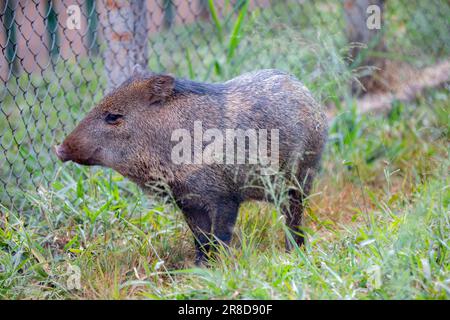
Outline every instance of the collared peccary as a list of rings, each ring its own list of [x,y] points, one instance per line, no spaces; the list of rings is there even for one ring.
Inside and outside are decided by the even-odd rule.
[[[150,73],[137,70],[132,77],[105,97],[97,106],[93,108],[61,145],[55,147],[56,154],[63,161],[72,161],[84,165],[99,165],[112,168],[144,188],[153,182],[163,181],[168,187],[194,235],[197,265],[205,261],[213,240],[226,245],[230,242],[239,207],[242,202],[248,200],[273,200],[273,195],[267,192],[259,164],[202,161],[182,162],[173,161],[174,147],[181,141],[174,141],[173,133],[180,129],[192,135],[196,121],[200,122],[204,130],[213,128],[217,131],[236,130],[270,130],[278,133],[276,148],[270,151],[276,153],[277,173],[271,175],[265,174],[275,184],[281,175],[287,181],[286,202],[282,209],[293,238],[299,246],[303,243],[301,225],[305,197],[309,194],[313,178],[318,168],[321,156],[327,137],[327,119],[322,109],[302,83],[292,76],[277,70],[263,70],[245,74],[223,83],[209,84],[174,78],[170,75]],[[245,141],[245,159],[249,159],[250,148],[249,135]],[[191,147],[189,141],[189,148],[183,151],[190,156],[200,150]],[[200,142],[200,149],[207,149],[207,141]],[[293,242],[286,241],[287,250]]]

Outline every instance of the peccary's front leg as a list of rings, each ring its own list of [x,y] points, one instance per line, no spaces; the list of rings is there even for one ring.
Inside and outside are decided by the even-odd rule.
[[[180,201],[179,205],[191,230],[194,235],[196,251],[196,265],[200,265],[206,261],[212,244],[212,249],[216,249],[220,245],[227,245],[230,243],[239,208],[239,202],[223,198],[217,201],[209,201],[207,204],[198,197],[195,197],[196,200],[192,199]]]
[[[194,241],[196,252],[195,264],[200,265],[205,262],[210,248],[211,228],[211,218],[209,213],[206,207],[199,204],[195,204],[191,202],[188,203],[184,202],[184,204],[181,208],[189,227],[192,232],[194,236]]]
[[[213,220],[213,233],[216,247],[217,244],[222,245],[222,244],[227,245],[230,243],[232,236],[235,223],[237,218],[239,206],[239,202],[233,199],[221,199],[216,205],[216,209]]]

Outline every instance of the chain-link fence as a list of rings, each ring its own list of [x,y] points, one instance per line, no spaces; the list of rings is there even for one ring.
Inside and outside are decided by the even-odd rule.
[[[323,101],[338,99],[349,92],[349,84],[356,75],[362,77],[370,69],[360,67],[383,60],[385,70],[395,74],[397,64],[407,64],[417,69],[450,57],[450,38],[449,31],[450,3],[446,0],[420,1],[348,0],[344,1],[272,0],[222,0],[218,1],[204,0],[139,0],[130,2],[118,0],[48,1],[4,0],[0,2],[0,160],[0,201],[5,207],[19,206],[24,193],[53,182],[55,169],[60,165],[50,150],[99,99],[104,93],[127,76],[135,63],[146,64],[152,71],[173,73],[179,76],[204,81],[221,81],[250,70],[262,68],[278,68],[295,74]],[[355,40],[367,44],[367,49],[353,51]],[[375,31],[366,32],[367,22],[372,24]],[[376,7],[368,8],[374,2]]]

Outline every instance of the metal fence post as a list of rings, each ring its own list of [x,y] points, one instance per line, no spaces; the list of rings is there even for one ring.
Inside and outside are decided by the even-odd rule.
[[[106,11],[102,20],[106,45],[104,52],[104,60],[108,86],[108,91],[119,85],[131,75],[134,65],[139,64],[146,68],[148,61],[148,36],[147,19],[146,0],[127,1],[123,0],[108,0],[106,3]]]
[[[383,37],[384,21],[383,22],[385,0],[346,0],[344,3],[344,10],[346,22],[346,28],[347,38],[350,46],[349,57],[351,61],[351,66],[354,68],[362,67],[361,72],[358,76],[358,82],[352,82],[352,89],[353,93],[359,94],[363,93],[361,85],[368,91],[381,87],[382,85],[377,78],[377,70],[383,69],[385,65],[385,58],[374,55],[373,52],[381,52],[386,50]],[[368,8],[375,5],[380,15],[380,24],[379,28],[371,28],[368,24],[369,15]],[[378,12],[373,13],[378,15]]]

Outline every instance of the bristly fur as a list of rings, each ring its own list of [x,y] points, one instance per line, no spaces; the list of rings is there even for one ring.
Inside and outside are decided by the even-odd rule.
[[[301,187],[291,186],[289,193],[289,202],[283,210],[287,226],[294,232],[293,237],[299,246],[303,243],[301,229],[304,200],[308,195],[327,139],[327,120],[323,109],[314,99],[306,87],[293,76],[278,70],[262,70],[244,74],[221,84],[207,84],[154,73],[136,74],[102,100],[80,123],[58,149],[58,155],[63,161],[71,160],[83,165],[100,165],[112,168],[144,188],[150,183],[162,181],[168,185],[189,226],[194,234],[198,264],[205,260],[212,238],[229,244],[240,204],[244,201],[253,199],[272,201],[262,187],[255,169],[248,165],[238,165],[176,164],[172,162],[171,155],[174,143],[171,138],[174,131],[181,128],[187,129],[192,134],[195,121],[201,121],[204,128],[233,129],[279,129],[279,154],[280,170],[288,183],[299,182]],[[104,117],[109,114],[119,115],[114,123],[106,123]],[[287,248],[292,246],[287,240]]]
[[[174,94],[190,94],[205,95],[224,94],[226,91],[226,85],[219,83],[203,83],[190,80],[186,79],[175,79],[174,88]]]

